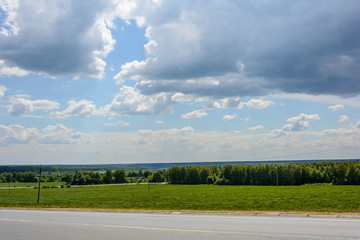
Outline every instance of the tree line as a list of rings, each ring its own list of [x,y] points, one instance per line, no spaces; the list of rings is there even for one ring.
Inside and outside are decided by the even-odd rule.
[[[298,185],[320,183],[331,183],[335,185],[360,185],[360,161],[329,161],[327,162],[299,163],[281,164],[260,164],[256,165],[244,164],[236,164],[197,166],[175,166],[168,169],[152,172],[148,170],[144,171],[140,170],[137,172],[133,171],[129,172],[119,169],[114,171],[108,170],[104,172],[84,171],[79,171],[63,173],[44,173],[41,180],[43,182],[64,182],[68,185],[82,185],[101,184],[124,183],[155,182],[167,182],[171,184],[206,184],[229,185]],[[7,172],[0,174],[0,182],[38,182],[38,174],[34,172],[14,173]]]
[[[59,173],[43,172],[41,179],[41,182],[63,182],[67,185],[85,185],[100,184],[123,183],[135,183],[149,181],[153,174],[151,171],[145,170],[147,171],[140,170],[136,172],[132,171],[126,173],[124,170],[120,169],[113,171],[108,169],[104,172],[84,171],[80,171]],[[7,172],[0,174],[0,182],[6,183],[11,182],[38,182],[39,178],[39,174],[35,172],[25,172],[21,173],[13,172]]]
[[[248,165],[244,164],[236,165],[227,164],[224,166],[186,166],[182,167],[176,166],[167,170],[166,174],[166,178],[169,183],[176,184],[207,184],[230,185],[298,185],[318,183],[331,183],[335,185],[360,185],[360,161],[345,161],[331,162],[299,163],[292,163],[284,165],[276,164],[270,164]]]

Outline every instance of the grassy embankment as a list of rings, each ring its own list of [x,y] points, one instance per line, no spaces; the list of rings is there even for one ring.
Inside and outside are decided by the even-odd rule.
[[[114,209],[119,210],[147,210],[222,211],[270,211],[291,212],[295,211],[302,212],[323,212],[360,213],[360,186],[307,185],[303,186],[228,186],[206,185],[161,185],[155,184],[150,186],[150,192],[147,185],[128,185],[69,188],[55,188],[41,189],[41,197],[40,204],[37,204],[37,189],[12,189],[9,196],[8,190],[0,189],[0,207],[58,208]]]

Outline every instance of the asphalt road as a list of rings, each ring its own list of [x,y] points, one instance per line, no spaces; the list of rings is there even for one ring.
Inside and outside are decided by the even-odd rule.
[[[64,239],[89,240],[107,239],[150,240],[154,239],[158,240],[167,239],[175,240],[182,239],[210,240],[255,239],[360,239],[360,218],[353,218],[349,217],[343,218],[316,216],[309,217],[293,216],[260,216],[242,215],[208,214],[146,213],[91,212],[73,211],[22,210],[13,210],[5,209],[0,211],[0,240],[13,240],[17,239],[36,240]]]

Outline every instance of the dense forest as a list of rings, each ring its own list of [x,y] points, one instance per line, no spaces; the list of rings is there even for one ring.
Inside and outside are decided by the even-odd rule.
[[[100,184],[123,183],[158,182],[167,182],[171,184],[206,184],[229,185],[280,185],[298,185],[318,183],[331,183],[335,185],[360,185],[360,161],[328,161],[326,162],[298,163],[280,164],[260,164],[256,165],[244,164],[209,165],[205,166],[194,165],[186,166],[174,166],[168,169],[160,170],[153,172],[148,170],[130,171],[126,172],[122,169],[118,169],[114,171],[108,170],[103,172],[85,171],[65,172],[61,173],[45,172],[42,177],[41,182],[64,182],[68,185],[83,185]],[[38,181],[38,174],[34,172],[13,173],[5,172],[0,175],[0,182],[34,182]]]
[[[248,165],[232,165],[228,164],[224,166],[201,166],[173,167],[168,170],[166,174],[166,178],[169,183],[176,184],[202,184],[235,185],[299,185],[317,183],[331,183],[335,185],[360,185],[360,161],[354,161],[350,162],[342,161],[340,162],[327,162],[305,163],[298,164],[294,163],[284,165],[272,164]]]

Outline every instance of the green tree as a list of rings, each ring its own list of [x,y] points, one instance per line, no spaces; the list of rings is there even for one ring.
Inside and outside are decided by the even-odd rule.
[[[125,183],[126,181],[126,174],[124,170],[120,169],[119,169],[115,171],[114,174],[114,179],[115,183]]]
[[[106,172],[104,177],[103,178],[103,183],[108,184],[114,183],[113,176],[113,175],[112,171],[108,169]]]

